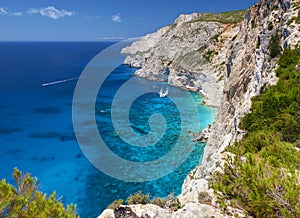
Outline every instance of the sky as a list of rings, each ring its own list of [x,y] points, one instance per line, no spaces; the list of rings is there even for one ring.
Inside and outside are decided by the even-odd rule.
[[[0,0],[0,41],[84,41],[107,40],[115,40],[142,36],[146,34],[154,32],[161,27],[172,24],[177,17],[181,14],[189,14],[195,12],[208,12],[215,13],[248,8],[258,1],[256,0],[150,0],[67,0]]]

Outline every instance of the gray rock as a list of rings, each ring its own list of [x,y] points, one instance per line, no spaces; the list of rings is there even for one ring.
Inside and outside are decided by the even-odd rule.
[[[161,29],[156,33],[148,35],[123,50],[128,56],[124,63],[141,68],[135,75],[154,80],[166,81],[170,84],[187,89],[201,92],[207,98],[206,103],[220,107],[205,148],[202,163],[193,170],[184,182],[179,200],[185,207],[173,213],[153,205],[129,206],[138,214],[148,214],[152,217],[220,217],[233,217],[235,213],[240,217],[244,217],[242,210],[229,207],[226,215],[222,214],[212,190],[208,187],[208,180],[215,171],[222,171],[222,166],[225,158],[233,155],[223,150],[235,142],[242,139],[244,132],[238,128],[241,119],[245,114],[250,112],[252,97],[259,94],[262,86],[276,84],[277,80],[275,73],[277,59],[271,59],[269,53],[269,42],[276,29],[287,34],[281,34],[281,40],[282,48],[287,45],[293,48],[299,43],[300,35],[299,29],[300,25],[294,22],[288,26],[289,19],[298,16],[298,10],[295,6],[296,0],[283,0],[277,1],[261,0],[246,11],[245,20],[238,24],[227,25],[210,22],[199,22],[195,20],[203,14],[182,15],[170,26]],[[212,199],[211,205],[199,204],[198,196],[199,192],[207,192]],[[208,62],[205,58],[208,51],[218,51]],[[268,26],[271,21],[274,26],[273,30],[269,30]],[[219,42],[214,41],[213,37],[218,34]]]
[[[146,79],[167,82],[171,85],[202,93],[207,98],[206,103],[215,106],[220,106],[223,84],[219,77],[219,70],[222,65],[220,56],[225,56],[225,50],[218,52],[215,65],[214,67],[208,60],[208,55],[218,51],[219,50],[211,50],[213,44],[215,43],[213,38],[221,32],[225,25],[213,22],[204,22],[196,21],[202,14],[195,13],[190,15],[182,15],[177,19],[173,25],[162,28],[157,32],[146,36],[135,42],[130,46],[123,49],[122,53],[127,55],[124,63],[132,66],[142,68],[136,72],[135,75]]]

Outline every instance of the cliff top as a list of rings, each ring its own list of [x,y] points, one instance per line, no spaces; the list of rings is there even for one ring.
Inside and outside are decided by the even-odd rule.
[[[237,10],[233,11],[217,13],[201,13],[185,14],[181,14],[172,25],[169,25],[170,27],[180,25],[184,23],[188,23],[205,22],[216,22],[222,24],[237,23],[241,22],[244,18],[246,10]]]

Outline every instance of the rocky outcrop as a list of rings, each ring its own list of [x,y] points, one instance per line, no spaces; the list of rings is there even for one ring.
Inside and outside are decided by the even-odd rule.
[[[215,106],[220,106],[223,87],[222,73],[226,66],[223,60],[226,55],[226,50],[222,49],[224,47],[223,43],[219,42],[219,36],[222,32],[237,31],[239,29],[234,29],[234,25],[226,25],[214,22],[203,22],[198,20],[205,14],[199,14],[195,13],[190,15],[182,15],[176,20],[174,24],[160,29],[157,33],[148,35],[121,51],[129,56],[125,59],[125,64],[140,68],[134,75],[152,80],[169,82],[169,84],[193,91],[202,93],[206,97],[206,103]],[[226,42],[226,37],[233,34],[224,34],[224,42]]]
[[[209,136],[204,152],[202,163],[192,171],[185,181],[182,187],[182,192],[179,198],[184,207],[175,213],[170,214],[165,210],[159,211],[163,216],[153,215],[148,217],[230,217],[236,214],[242,217],[243,211],[232,208],[225,214],[221,214],[213,194],[213,190],[209,189],[208,180],[216,170],[220,170],[225,158],[230,154],[224,151],[226,147],[241,139],[245,133],[239,127],[240,120],[245,114],[250,112],[251,104],[251,98],[261,92],[262,87],[274,84],[278,81],[275,72],[277,58],[270,58],[269,43],[272,35],[279,34],[282,50],[288,46],[295,47],[299,42],[300,37],[299,26],[292,17],[298,17],[299,7],[298,0],[261,0],[256,4],[246,11],[244,20],[237,24],[221,24],[213,22],[201,22],[197,20],[204,14],[181,15],[176,21],[174,25],[160,29],[157,33],[146,36],[122,51],[128,55],[125,63],[142,68],[135,74],[145,78],[162,81],[167,81],[171,84],[192,90],[202,92],[207,98],[207,103],[211,105],[220,106],[217,116]],[[200,200],[202,195],[209,196],[209,202]],[[137,211],[136,206],[130,206],[135,213]],[[147,206],[143,206],[143,212],[148,210]]]
[[[277,59],[271,59],[269,49],[269,43],[272,35],[279,32],[282,50],[288,46],[292,47],[298,44],[300,39],[299,24],[294,23],[288,24],[291,19],[298,16],[298,9],[295,3],[298,1],[279,1],[261,0],[246,12],[244,21],[240,25],[238,34],[234,38],[230,47],[227,51],[226,61],[227,69],[224,73],[224,87],[222,100],[222,104],[220,108],[205,148],[202,162],[191,174],[185,181],[182,189],[182,193],[180,197],[181,202],[185,203],[195,199],[199,192],[204,191],[209,191],[207,181],[214,172],[220,169],[225,159],[229,154],[224,151],[226,147],[231,145],[242,138],[244,133],[239,127],[240,120],[245,114],[250,112],[251,104],[251,98],[260,93],[262,87],[274,84],[278,81],[275,72]]]

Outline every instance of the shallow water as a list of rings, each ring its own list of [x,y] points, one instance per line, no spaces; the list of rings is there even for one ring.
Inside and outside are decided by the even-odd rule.
[[[76,80],[71,80],[63,83],[42,87],[41,84],[78,77],[88,62],[97,54],[106,47],[112,44],[111,42],[15,42],[0,42],[0,153],[0,178],[6,178],[8,182],[13,182],[11,175],[15,166],[25,172],[30,172],[39,179],[42,191],[49,193],[55,189],[58,195],[63,197],[64,203],[76,203],[79,214],[83,217],[95,217],[115,199],[121,198],[125,199],[131,194],[139,190],[154,196],[164,197],[172,192],[179,195],[184,178],[200,161],[203,152],[204,144],[196,143],[190,157],[182,166],[172,173],[160,179],[142,183],[133,183],[123,182],[112,178],[102,173],[92,166],[81,151],[76,139],[72,124],[72,99]],[[95,111],[99,131],[113,152],[126,159],[136,161],[147,161],[156,159],[165,155],[171,149],[178,139],[175,137],[181,122],[175,105],[167,98],[160,98],[158,94],[154,92],[143,96],[136,100],[130,110],[130,120],[132,128],[141,135],[149,133],[148,118],[155,113],[163,113],[168,124],[166,132],[160,142],[145,149],[133,147],[126,143],[122,142],[115,132],[111,122],[110,107],[113,96],[119,86],[128,80],[136,69],[121,65],[106,81],[99,93]],[[192,93],[193,97],[197,103],[201,129],[212,123],[216,110],[200,105],[202,99],[198,94]],[[165,84],[138,79],[141,86],[150,85],[156,87],[167,87]],[[184,127],[193,132],[199,131],[192,126]],[[190,132],[182,136],[191,139]],[[175,92],[178,88],[172,88]]]

